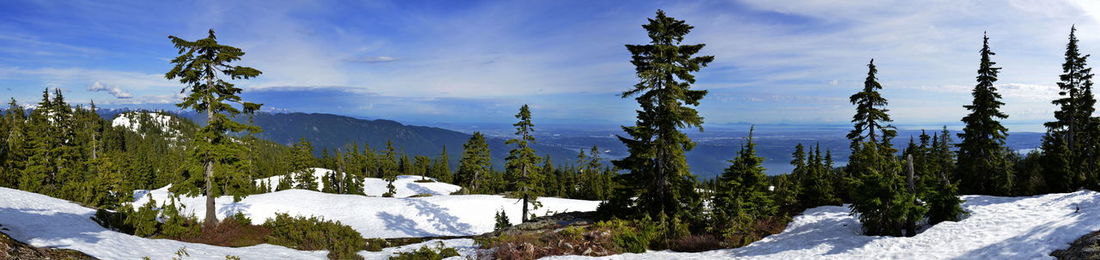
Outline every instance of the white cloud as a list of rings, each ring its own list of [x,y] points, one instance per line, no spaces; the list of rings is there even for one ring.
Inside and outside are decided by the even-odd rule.
[[[119,99],[128,99],[133,97],[133,95],[124,91],[120,88],[116,86],[108,86],[98,81],[97,81],[88,87],[88,91],[99,92],[103,91],[109,93]]]

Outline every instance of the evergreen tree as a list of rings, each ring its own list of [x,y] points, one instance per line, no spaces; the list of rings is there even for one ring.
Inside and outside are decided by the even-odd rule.
[[[719,187],[714,200],[714,209],[719,217],[718,229],[728,237],[746,237],[752,230],[752,224],[754,220],[775,214],[777,209],[768,190],[769,184],[762,165],[763,159],[756,155],[756,145],[753,141],[753,131],[751,127],[746,143],[742,145],[736,157],[730,161],[731,165],[717,178]]]
[[[1100,138],[1096,125],[1097,118],[1091,116],[1095,109],[1095,99],[1092,92],[1092,76],[1091,69],[1087,64],[1088,55],[1080,53],[1075,35],[1076,29],[1072,27],[1065,54],[1065,62],[1062,66],[1063,72],[1058,83],[1060,98],[1053,101],[1059,108],[1054,114],[1056,121],[1045,123],[1047,130],[1042,147],[1045,157],[1046,182],[1051,192],[1065,192],[1085,186],[1096,188],[1096,175],[1099,152],[1097,143]]]
[[[464,187],[468,193],[474,193],[481,192],[481,184],[484,183],[491,173],[492,168],[488,145],[483,134],[479,132],[475,132],[467,142],[463,146],[463,154],[459,162],[458,170],[455,175],[455,184]]]
[[[442,182],[449,183],[453,182],[453,176],[452,176],[449,164],[449,157],[445,144],[439,157],[435,160],[433,162],[432,168],[430,176]]]
[[[957,167],[960,183],[964,192],[974,194],[1009,195],[1012,187],[1012,173],[1006,157],[1005,140],[1008,134],[1007,129],[997,120],[1008,118],[999,108],[1005,104],[1000,101],[1001,97],[994,85],[1001,68],[993,66],[997,63],[991,61],[991,56],[996,54],[989,49],[989,39],[986,35],[983,40],[983,46],[980,52],[981,58],[977,79],[978,83],[972,91],[973,99],[971,104],[963,107],[972,112],[961,119],[966,125],[958,136],[962,140],[959,145]]]
[[[687,206],[698,202],[691,200],[698,198],[694,188],[695,178],[690,172],[684,154],[695,146],[693,141],[679,129],[685,127],[701,127],[703,119],[692,106],[698,106],[701,99],[707,94],[707,90],[693,90],[690,85],[696,82],[693,74],[714,60],[714,56],[695,56],[705,44],[683,45],[684,37],[694,28],[683,21],[666,16],[663,11],[657,10],[656,17],[648,19],[648,24],[642,26],[648,33],[650,40],[648,44],[626,46],[632,55],[632,62],[640,81],[629,90],[622,93],[623,98],[634,97],[641,109],[637,110],[637,121],[635,126],[623,127],[629,138],[620,136],[619,140],[624,143],[630,153],[627,157],[613,162],[615,166],[628,172],[620,176],[621,188],[602,211],[618,214],[646,214],[652,216],[664,215],[676,218]]]
[[[292,172],[290,176],[293,178],[293,188],[297,189],[314,190],[314,191],[318,190],[316,177],[311,169],[315,164],[315,159],[313,156],[313,145],[302,137],[298,142],[293,145],[293,158],[290,162]]]
[[[848,135],[852,143],[852,151],[847,168],[848,174],[854,178],[851,182],[853,186],[852,203],[850,207],[853,214],[858,214],[864,233],[868,235],[881,235],[900,236],[910,219],[924,214],[925,208],[918,204],[916,194],[908,189],[905,180],[901,174],[901,164],[896,158],[890,140],[896,136],[896,131],[887,123],[891,121],[886,109],[887,101],[878,91],[883,87],[876,79],[877,70],[872,61],[868,64],[869,72],[862,91],[851,96],[850,100],[857,110],[853,120],[855,127]]]
[[[207,199],[205,205],[206,212],[204,224],[209,228],[217,225],[214,198],[219,195],[215,181],[215,164],[236,164],[240,158],[235,158],[240,148],[227,133],[245,131],[258,132],[257,127],[236,122],[229,118],[242,112],[249,114],[259,109],[261,105],[242,101],[239,95],[242,90],[226,80],[250,79],[260,75],[260,71],[250,67],[229,65],[238,60],[245,54],[241,49],[218,43],[212,28],[207,38],[194,41],[188,41],[175,36],[168,36],[181,55],[170,61],[176,65],[165,75],[168,80],[177,79],[185,85],[184,91],[190,90],[189,94],[176,106],[206,113],[207,123],[197,134],[193,156],[203,167],[202,181]],[[222,171],[221,175],[230,175],[235,173]],[[239,110],[233,103],[241,105]]]
[[[878,91],[882,89],[882,85],[876,80],[877,69],[872,60],[867,64],[869,71],[865,81],[863,90],[851,96],[849,101],[856,106],[856,113],[853,117],[854,128],[846,137],[851,140],[851,146],[853,150],[858,149],[861,144],[866,142],[882,144],[881,152],[892,154],[894,150],[890,144],[890,140],[896,136],[896,129],[888,123],[893,121],[888,114],[889,110],[884,107],[889,103],[885,100]]]
[[[396,190],[393,184],[401,170],[400,163],[397,158],[396,150],[393,144],[392,140],[387,141],[387,146],[385,154],[381,161],[383,170],[382,177],[387,183],[387,192],[382,194],[383,197],[392,197],[396,195]]]
[[[18,181],[21,174],[19,169],[23,169],[26,161],[28,149],[26,130],[27,125],[26,118],[26,113],[22,106],[18,105],[13,97],[10,101],[9,106],[5,111],[3,119],[5,126],[0,136],[3,136],[4,150],[0,159],[0,186],[7,187],[16,188],[20,186]]]
[[[531,114],[528,106],[526,104],[521,107],[519,111],[515,116],[519,121],[512,125],[516,127],[515,135],[519,138],[508,139],[505,144],[515,145],[506,159],[506,167],[508,174],[510,183],[513,187],[513,195],[520,198],[522,202],[521,221],[527,223],[529,213],[528,206],[538,209],[541,205],[538,198],[542,191],[540,183],[542,176],[537,164],[540,159],[530,145],[536,140],[532,134],[534,131],[534,126],[531,120]]]

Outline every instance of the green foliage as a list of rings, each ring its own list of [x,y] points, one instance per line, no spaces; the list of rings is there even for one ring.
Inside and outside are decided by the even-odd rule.
[[[713,209],[716,223],[713,223],[713,228],[723,233],[741,233],[740,229],[748,226],[753,220],[776,214],[777,209],[768,190],[769,184],[762,165],[763,159],[756,155],[756,145],[753,141],[753,131],[751,128],[746,142],[728,167],[718,178],[718,189],[713,200]]]
[[[206,205],[205,224],[213,227],[217,222],[214,205],[214,198],[231,191],[215,189],[235,180],[239,183],[242,179],[242,155],[248,151],[227,134],[244,131],[253,132],[261,131],[257,127],[232,120],[231,117],[241,113],[250,114],[259,109],[261,105],[242,101],[239,95],[243,90],[225,80],[251,79],[262,74],[259,70],[249,67],[229,65],[240,60],[245,53],[241,49],[218,43],[212,28],[207,38],[194,41],[188,41],[175,36],[169,36],[180,55],[170,61],[175,65],[165,76],[169,80],[178,79],[180,83],[185,85],[183,91],[191,90],[178,106],[185,109],[191,109],[207,115],[207,124],[195,134],[192,158],[201,165],[203,174],[189,174],[191,180],[179,182],[172,188],[185,191],[190,195],[205,191],[207,199]],[[216,164],[223,165],[217,175],[215,174]],[[238,198],[247,194],[235,192],[234,196]],[[252,186],[251,180],[246,184]]]
[[[445,247],[442,242],[438,242],[438,244],[434,249],[427,246],[423,246],[415,251],[407,252],[398,252],[389,258],[392,260],[439,260],[450,257],[455,257],[459,255],[456,249]]]
[[[158,227],[160,224],[156,218],[159,214],[156,202],[152,198],[150,194],[149,201],[131,214],[127,215],[124,225],[133,226],[133,235],[144,237],[148,237],[154,235],[158,232]]]
[[[459,166],[455,176],[455,184],[461,186],[471,193],[479,193],[484,190],[492,171],[491,164],[490,152],[484,135],[476,131],[463,147],[464,148],[462,156],[459,162]]]
[[[164,221],[160,229],[160,234],[166,237],[174,238],[191,237],[198,235],[202,230],[196,217],[190,216],[185,216],[181,214],[183,208],[183,204],[176,204],[177,198],[172,197],[169,204],[164,206],[161,212],[161,217]]]
[[[685,36],[694,28],[681,20],[666,16],[663,11],[658,10],[654,18],[649,19],[649,23],[642,26],[648,33],[651,41],[647,44],[626,46],[632,55],[632,63],[639,81],[629,90],[622,93],[623,98],[634,97],[641,109],[637,110],[637,120],[634,126],[622,127],[629,137],[620,136],[619,140],[628,148],[629,156],[613,162],[615,166],[628,172],[620,176],[621,187],[609,203],[603,204],[604,212],[610,212],[620,215],[645,214],[655,216],[661,213],[676,215],[699,201],[694,189],[694,177],[690,172],[684,154],[693,148],[695,143],[679,129],[683,127],[701,127],[703,119],[692,106],[697,106],[708,91],[690,89],[696,80],[693,74],[714,60],[714,56],[696,56],[705,44],[682,45]]]
[[[958,147],[957,175],[960,179],[960,185],[964,193],[973,194],[1010,195],[1012,191],[1013,172],[1009,161],[1006,157],[1011,153],[1006,146],[1007,130],[998,120],[1009,117],[999,109],[1005,104],[1000,101],[1001,97],[994,85],[997,80],[997,74],[1001,68],[993,66],[997,64],[990,59],[995,53],[990,50],[988,42],[989,38],[985,36],[981,52],[981,60],[977,78],[978,83],[972,92],[973,100],[971,104],[964,106],[971,113],[961,119],[966,125],[959,135],[961,142]]]
[[[1054,114],[1055,121],[1045,123],[1047,130],[1042,147],[1046,159],[1043,167],[1046,173],[1045,180],[1049,192],[1067,192],[1083,187],[1095,189],[1100,188],[1097,181],[1100,168],[1100,160],[1095,159],[1100,155],[1100,119],[1093,117],[1096,102],[1092,89],[1092,76],[1091,69],[1087,64],[1088,55],[1080,53],[1075,33],[1076,29],[1072,27],[1065,53],[1065,61],[1062,66],[1063,72],[1058,83],[1060,89],[1059,98],[1051,102],[1059,108]]]
[[[519,198],[522,204],[521,222],[527,222],[529,213],[528,209],[529,205],[536,209],[542,206],[537,197],[543,192],[540,184],[542,176],[537,163],[541,160],[530,145],[536,140],[533,135],[534,125],[531,121],[531,114],[527,105],[523,105],[515,116],[520,121],[514,124],[518,138],[510,139],[505,143],[515,145],[506,159],[507,181],[511,187],[512,195]]]
[[[850,207],[853,214],[858,214],[864,233],[868,235],[879,235],[902,236],[907,223],[924,215],[926,208],[918,203],[916,194],[908,190],[905,180],[899,173],[901,169],[900,162],[882,151],[878,143],[866,142],[855,151],[850,159],[848,168],[856,178],[853,201]]]
[[[292,175],[293,179],[293,188],[297,189],[314,190],[314,191],[318,190],[317,181],[311,168],[314,167],[313,146],[303,138],[292,146],[293,152],[293,158],[291,162]]]
[[[868,73],[864,85],[864,89],[850,97],[850,102],[856,106],[856,113],[853,117],[854,128],[846,137],[851,140],[851,148],[854,150],[864,142],[869,142],[879,144],[888,149],[892,149],[889,141],[896,136],[896,128],[889,124],[892,120],[888,113],[889,110],[885,108],[888,102],[878,91],[884,87],[877,80],[877,69],[872,60],[868,64]]]
[[[494,231],[500,231],[507,228],[513,226],[508,218],[507,213],[506,215],[503,209],[502,210],[496,213],[494,217],[495,226],[494,227]]]
[[[297,216],[293,217],[284,213],[276,213],[275,218],[267,220],[263,225],[273,231],[266,241],[271,244],[280,245],[301,250],[329,250],[329,259],[362,259],[355,253],[366,248],[366,242],[360,234],[349,226],[344,225],[337,221],[324,220],[317,217],[305,217]]]

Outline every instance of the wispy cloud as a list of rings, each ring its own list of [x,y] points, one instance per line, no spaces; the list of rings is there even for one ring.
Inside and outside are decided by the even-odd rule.
[[[349,62],[372,63],[380,63],[393,62],[399,60],[393,57],[387,56],[365,56],[363,57],[349,58],[344,60]]]
[[[133,95],[127,92],[116,86],[108,86],[98,81],[97,81],[88,87],[88,90],[94,92],[107,92],[119,99],[128,99],[133,97]]]

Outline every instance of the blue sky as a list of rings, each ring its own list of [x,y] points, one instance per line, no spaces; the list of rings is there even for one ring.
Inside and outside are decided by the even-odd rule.
[[[44,87],[63,89],[69,100],[115,106],[166,107],[179,99],[180,84],[162,79],[175,52],[167,38],[168,34],[196,40],[215,28],[221,42],[247,51],[242,64],[263,70],[261,78],[237,83],[246,90],[245,99],[263,102],[268,110],[330,113],[422,123],[509,122],[520,105],[530,104],[537,121],[556,123],[623,124],[633,121],[634,101],[616,96],[636,81],[624,45],[646,42],[641,25],[659,9],[696,27],[685,41],[708,44],[702,52],[717,60],[698,74],[698,88],[711,90],[699,108],[709,124],[744,122],[758,123],[843,124],[849,120],[853,109],[846,98],[861,87],[868,60],[875,57],[895,121],[900,125],[937,125],[957,122],[970,98],[983,31],[988,31],[1002,71],[999,83],[1012,130],[1036,130],[1051,117],[1057,78],[1070,25],[1078,25],[1083,52],[1100,51],[1100,2],[1088,0],[914,1],[784,1],[744,0],[740,1],[390,1],[105,1],[2,1],[0,7],[0,91],[0,97],[13,97],[23,104],[35,103]]]

